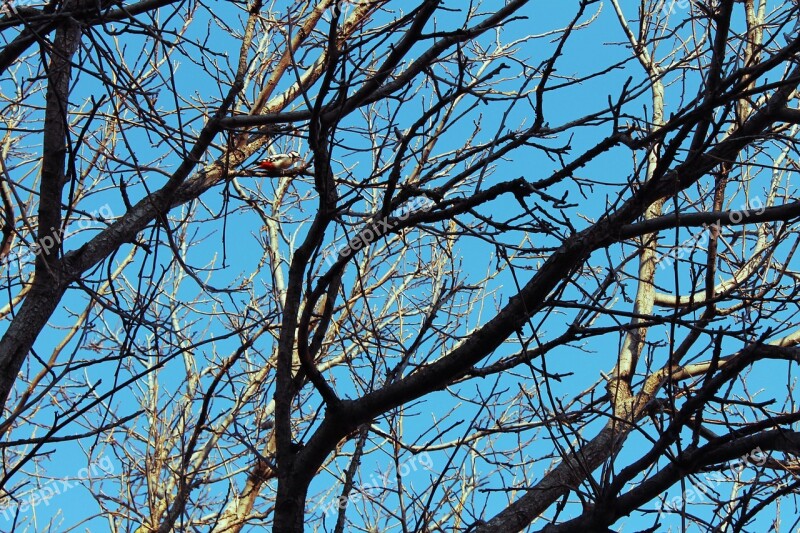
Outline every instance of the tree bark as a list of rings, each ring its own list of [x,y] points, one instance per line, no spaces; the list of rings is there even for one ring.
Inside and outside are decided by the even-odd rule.
[[[43,152],[40,191],[35,272],[32,288],[14,320],[0,341],[0,406],[4,406],[14,385],[18,373],[36,338],[57,306],[67,287],[61,261],[61,209],[63,189],[67,179],[68,127],[69,87],[72,69],[72,59],[80,43],[81,31],[79,23],[66,18],[56,31],[55,39],[49,51],[50,61],[46,71],[48,81],[43,138]],[[64,7],[69,10],[77,2],[71,0]]]

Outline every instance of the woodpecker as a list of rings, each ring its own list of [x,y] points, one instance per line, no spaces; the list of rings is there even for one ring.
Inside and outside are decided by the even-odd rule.
[[[258,168],[264,170],[284,170],[290,167],[300,158],[300,154],[294,150],[288,153],[283,153],[271,156],[258,162]]]

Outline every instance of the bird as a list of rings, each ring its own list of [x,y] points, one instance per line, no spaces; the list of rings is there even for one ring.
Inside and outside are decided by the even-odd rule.
[[[285,170],[292,166],[300,157],[299,153],[295,151],[290,151],[292,152],[278,154],[265,158],[257,163],[257,168],[264,170],[269,170],[273,171],[280,170]]]

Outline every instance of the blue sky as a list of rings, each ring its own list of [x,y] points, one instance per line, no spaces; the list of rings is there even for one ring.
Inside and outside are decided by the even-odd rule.
[[[191,225],[190,236],[198,242],[187,253],[188,264],[215,270],[209,282],[216,287],[234,286],[255,269],[262,252],[260,219],[238,200],[225,198],[222,187],[216,187],[191,208],[202,223]],[[452,407],[454,427],[437,438],[446,441],[458,438],[472,418],[487,416],[478,398],[496,389],[497,397],[507,401],[523,385],[530,385],[531,372],[520,367],[497,378],[468,381],[404,409],[412,414],[402,432],[408,441],[428,442],[430,426]],[[606,187],[578,188],[573,181],[547,192],[552,195],[565,194],[575,205],[569,213],[576,228],[581,230],[605,211],[626,189],[635,170],[628,148],[622,147],[611,151],[580,170],[576,175],[609,183]],[[575,34],[557,65],[557,76],[578,76],[601,70],[627,58],[628,50],[615,44],[625,40],[610,5],[597,3],[588,9],[584,21],[597,14],[597,20]],[[630,75],[639,83],[644,76],[638,63],[631,61],[610,74],[562,90],[545,93],[546,119],[554,126],[580,117],[605,105],[608,99],[616,99],[622,83]],[[545,358],[548,373],[573,373],[580,383],[588,384],[613,370],[622,336],[608,335],[593,339],[580,348],[562,348]],[[106,466],[105,472],[117,473],[121,467],[108,444],[89,439],[43,447],[41,465],[53,479],[78,477],[86,464],[86,450],[92,448],[93,464]],[[559,27],[569,21],[574,13],[574,2],[532,2],[525,10],[526,19],[513,22],[501,33],[503,42]],[[66,525],[88,517],[95,504],[84,489],[76,486],[23,514],[38,521],[35,530],[52,517],[62,514]],[[485,185],[520,176],[533,180],[546,176],[562,165],[531,148],[520,148],[486,177]],[[458,243],[456,262],[465,281],[481,279],[498,264],[494,248],[478,238],[465,238]],[[182,98],[218,98],[223,91],[203,78],[201,68],[177,53],[174,81]],[[401,478],[404,483],[412,483],[415,492],[426,496],[425,487],[448,460],[444,452],[431,452],[429,456],[407,455],[393,469],[421,465]],[[88,368],[84,379],[98,384],[98,391],[107,391],[120,368],[129,365],[128,372],[141,371],[158,359],[152,352],[124,361],[111,360]],[[459,145],[469,125],[479,122],[481,139],[491,139],[500,125],[501,115],[493,109],[478,108],[463,121],[464,129],[455,129],[441,138],[440,152]],[[53,319],[54,327],[37,341],[36,351],[48,355],[61,340],[56,326],[71,324],[73,315],[87,305],[84,293],[72,290]],[[161,170],[167,172],[179,162],[178,153],[165,150],[161,140],[147,137],[143,130],[128,139],[141,161],[157,162]],[[227,332],[224,321],[206,321],[182,311],[178,320],[188,339],[202,339]],[[122,176],[131,183],[129,191],[132,202],[163,184],[166,178],[157,172],[149,173],[143,181],[121,167],[108,169],[116,184]],[[491,281],[493,305],[502,306],[515,291],[516,283],[525,284],[532,272],[520,270],[518,280],[506,269]],[[106,209],[118,216],[125,210],[116,188],[98,188],[84,204],[96,211]],[[577,313],[567,309],[561,317],[535,316],[532,321],[543,340],[554,337]],[[367,457],[359,472],[363,484],[385,475],[394,459],[379,453]],[[177,357],[158,375],[166,402],[183,379],[183,362]],[[749,386],[766,388],[786,372],[785,364],[764,364],[748,375]],[[588,127],[576,130],[568,141],[575,155],[612,132]],[[547,461],[536,461],[514,470],[517,478],[505,477],[506,484],[532,484],[551,464]],[[135,388],[107,399],[110,410],[122,417],[133,413],[137,407]],[[211,312],[221,305],[243,305],[246,299],[239,295],[207,297],[193,307],[196,312]],[[129,271],[157,272],[170,261],[165,248],[159,257],[137,257]],[[462,466],[479,478],[492,474],[495,467],[476,451]],[[532,107],[522,101],[509,113],[506,128],[514,128],[533,121]],[[616,463],[622,467],[648,447],[646,438],[634,434]],[[309,490],[308,509],[331,499],[317,496],[331,486],[331,478],[322,473]],[[484,517],[491,517],[503,507],[508,496],[500,491],[483,494]],[[334,154],[357,176],[368,171],[371,163],[342,150]],[[526,87],[523,77],[525,71],[520,64],[511,64],[503,85],[511,92]],[[567,401],[575,395],[575,380],[551,381],[550,395]],[[277,182],[242,179],[242,183],[258,197],[270,198]],[[480,214],[497,216],[520,212],[514,199],[496,202]],[[76,248],[102,226],[102,222],[85,218],[85,233],[69,240],[66,250]],[[102,96],[93,79],[85,75],[76,82],[76,95]],[[65,354],[75,349],[74,357],[94,360],[97,354],[83,350],[85,337],[78,336],[65,348]],[[309,150],[302,137],[278,139],[277,150],[295,149],[304,154]],[[680,107],[681,80],[669,80],[668,112]],[[492,315],[490,306],[459,324],[465,334]],[[201,40],[210,15],[200,10],[188,37]],[[237,337],[201,347],[207,355],[233,349],[239,341]],[[215,37],[215,47],[226,52],[230,61],[239,50],[234,39]],[[450,1],[453,12],[437,15],[443,26],[464,18],[458,2]],[[221,1],[215,14],[233,26],[239,13]],[[123,39],[131,59],[143,49],[141,36],[131,35]],[[652,525],[652,518],[634,517],[617,523],[625,530]],[[35,418],[41,422],[51,420],[61,407],[54,403],[42,407]],[[296,213],[296,222],[284,225],[288,232],[302,235],[306,228],[301,222],[310,213]],[[530,455],[538,457],[552,446],[550,441],[530,443]],[[669,343],[669,328],[652,328],[650,339]],[[512,341],[492,355],[491,361],[520,349],[518,343]],[[527,48],[520,56],[548,57],[540,40],[535,48]],[[191,299],[198,287],[189,279],[177,294]],[[571,285],[559,296],[563,301],[578,300],[581,293]],[[189,111],[180,119],[198,129],[202,117]],[[157,105],[168,109],[174,105],[168,92],[157,94]],[[105,520],[97,517],[81,525],[94,531],[104,529]],[[611,247],[612,260],[632,251],[630,244]],[[94,317],[98,330],[120,328],[119,320],[112,319],[106,324]],[[605,421],[602,416],[586,429],[584,436],[592,437]],[[532,412],[519,407],[508,414],[511,419],[522,420]],[[698,232],[694,229],[675,232],[675,242],[681,242]],[[600,270],[608,264],[599,252],[588,263]],[[664,291],[674,287],[675,277],[659,276]],[[342,143],[357,147],[364,139],[342,135]],[[347,464],[343,459],[329,468],[337,478]],[[631,109],[649,105],[647,93],[630,105]],[[430,260],[431,247],[418,250],[419,261]],[[391,430],[391,419],[381,419],[375,424],[386,432]],[[29,428],[21,427],[11,438],[29,438]],[[678,519],[664,518],[664,525],[680,531]],[[733,198],[733,208],[748,204],[744,195]],[[254,291],[268,292],[263,280],[256,280]],[[625,1],[622,6],[633,14],[635,2]],[[81,428],[76,424],[61,431],[76,434]],[[176,219],[189,212],[185,206],[173,213]],[[432,470],[425,469],[420,457],[429,457]],[[170,125],[179,126],[174,115],[164,117]],[[297,184],[300,192],[311,190],[310,183]],[[678,278],[683,293],[691,280]],[[636,292],[631,279],[625,284],[630,295]],[[349,379],[345,371],[334,375],[342,382]],[[737,348],[732,340],[725,343],[726,352]],[[491,46],[496,36],[486,35],[484,44]],[[498,437],[497,448],[504,448],[503,440],[517,437]],[[508,458],[525,465],[530,457]],[[553,146],[565,143],[565,137],[552,140]],[[569,503],[567,513],[579,508],[577,503]],[[670,498],[685,490],[674,486]],[[222,407],[227,400],[222,394],[216,407]],[[20,472],[13,480],[23,482],[26,476]],[[522,239],[522,235],[510,234],[504,239]],[[224,220],[216,216],[223,211],[229,214]],[[554,245],[543,237],[542,247]],[[281,2],[275,2],[275,10],[282,11]],[[258,347],[269,354],[270,345]],[[163,273],[170,280],[175,270]],[[433,341],[423,346],[436,350]],[[28,142],[41,142],[36,134]],[[675,209],[669,201],[664,211]],[[390,488],[400,483],[396,475]],[[429,233],[422,242],[435,239]],[[356,116],[352,126],[364,118]],[[170,24],[178,29],[180,20]],[[5,528],[0,514],[0,530]],[[412,291],[404,297],[415,298]],[[166,308],[169,302],[159,301]]]

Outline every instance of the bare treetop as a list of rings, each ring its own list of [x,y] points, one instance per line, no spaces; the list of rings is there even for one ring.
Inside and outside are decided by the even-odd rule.
[[[0,385],[3,471],[0,477],[0,530],[7,531],[327,531],[755,531],[795,529],[798,444],[794,365],[799,361],[796,171],[798,152],[800,57],[797,2],[652,0],[598,2],[327,0],[279,2],[178,0],[22,2],[3,2],[0,17],[0,213],[0,290]]]

